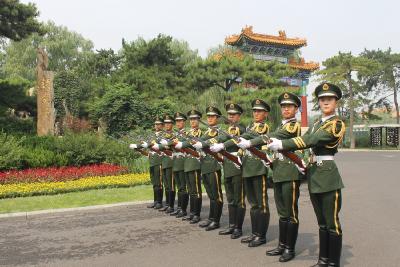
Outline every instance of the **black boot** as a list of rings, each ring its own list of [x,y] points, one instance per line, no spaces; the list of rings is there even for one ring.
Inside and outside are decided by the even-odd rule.
[[[279,260],[281,262],[286,262],[292,260],[295,256],[295,245],[297,240],[299,224],[298,223],[294,223],[289,221],[287,225],[287,241],[284,252],[283,253]]]
[[[189,200],[189,196],[188,193],[184,193],[186,192],[182,193],[181,208],[180,212],[176,215],[177,218],[181,218],[187,216],[187,208]]]
[[[319,257],[318,262],[312,267],[327,266],[328,266],[329,240],[329,234],[327,230],[325,229],[321,229],[320,227],[319,232]]]
[[[269,224],[269,213],[265,213],[258,210],[257,213],[257,228],[256,237],[250,242],[248,246],[251,247],[257,247],[261,245],[266,243],[266,234]]]
[[[251,225],[252,231],[251,235],[248,236],[241,239],[241,243],[249,243],[256,237],[255,232],[256,234],[257,223],[256,214],[256,210],[251,209],[250,212]]]
[[[236,214],[237,207],[236,207],[232,205],[228,205],[229,224],[228,228],[219,232],[219,235],[231,235],[233,232],[235,228],[235,224]]]
[[[235,217],[235,225],[233,233],[231,235],[231,239],[236,239],[242,236],[242,227],[245,215],[246,210],[247,209],[238,207],[236,208]]]
[[[151,204],[147,205],[147,208],[154,208],[156,204],[156,197],[157,199],[156,195],[156,191],[153,187],[153,202]]]
[[[154,209],[158,209],[162,208],[162,204],[163,190],[161,189],[157,189],[156,192],[157,195],[156,204],[154,208]]]
[[[165,206],[159,209],[160,213],[161,212],[165,211],[164,212],[168,209],[169,205],[168,207],[169,201],[169,195],[170,191],[166,190],[165,191]]]
[[[199,224],[199,227],[205,228],[206,227],[213,221],[213,217],[215,212],[215,201],[211,200],[210,199],[210,203],[209,216],[207,220],[203,221]]]
[[[169,206],[165,212],[168,214],[174,212],[174,208],[175,196],[175,191],[170,191],[169,194]]]
[[[193,195],[190,195],[189,198],[189,215],[182,218],[183,221],[188,221],[192,220],[194,215],[194,211],[195,207],[194,208],[195,199]]]
[[[337,233],[333,232],[329,232],[329,261],[328,266],[333,266],[337,267],[340,266],[340,262],[342,246],[342,235],[338,235]]]
[[[175,211],[170,213],[170,216],[177,216],[181,210],[182,198],[182,193],[180,192],[177,193],[178,197],[177,202],[178,202],[178,206],[176,210]]]
[[[190,224],[195,224],[201,221],[200,215],[202,206],[202,198],[200,197],[201,198],[196,197],[194,200],[194,215],[192,219],[190,220]]]
[[[288,223],[286,218],[280,218],[279,221],[279,242],[278,247],[272,250],[266,252],[266,255],[271,256],[275,256],[282,255],[285,248],[287,236],[287,223]]]
[[[220,228],[220,219],[222,214],[223,204],[222,202],[214,201],[214,206],[215,206],[214,210],[213,221],[207,226],[205,230],[208,231],[214,230]]]

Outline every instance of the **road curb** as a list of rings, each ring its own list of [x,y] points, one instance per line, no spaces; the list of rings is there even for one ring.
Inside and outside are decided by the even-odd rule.
[[[53,209],[41,210],[25,212],[20,212],[8,213],[0,214],[0,219],[4,218],[25,217],[27,218],[31,216],[49,214],[68,212],[77,211],[87,211],[92,210],[109,208],[127,206],[139,205],[141,204],[150,203],[148,202],[152,200],[143,200],[141,201],[123,202],[108,204],[97,205],[80,207],[67,208]],[[205,193],[201,195],[205,197],[208,195]]]
[[[392,150],[376,149],[339,149],[339,152],[400,152],[400,149],[396,150]]]

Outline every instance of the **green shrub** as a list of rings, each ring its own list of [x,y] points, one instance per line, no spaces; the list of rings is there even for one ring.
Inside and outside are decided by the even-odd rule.
[[[21,168],[22,166],[23,149],[21,145],[21,141],[14,137],[6,134],[2,132],[0,132],[0,170],[15,169]]]
[[[22,119],[10,117],[0,117],[0,131],[2,131],[5,133],[16,135],[33,134],[36,132],[36,123],[34,123],[33,119],[22,120]]]
[[[52,151],[43,149],[44,148],[35,148],[33,149],[25,149],[23,155],[23,164],[25,168],[33,168],[52,167],[56,167],[67,166],[68,164],[68,160],[66,156],[61,154],[56,153]]]

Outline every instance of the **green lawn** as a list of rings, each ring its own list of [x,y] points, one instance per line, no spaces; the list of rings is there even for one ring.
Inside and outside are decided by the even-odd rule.
[[[79,207],[95,205],[108,204],[122,202],[148,200],[153,199],[152,186],[150,185],[144,185],[135,187],[123,188],[105,189],[68,193],[56,195],[40,196],[3,199],[0,200],[0,213],[21,212],[50,209],[65,208]]]

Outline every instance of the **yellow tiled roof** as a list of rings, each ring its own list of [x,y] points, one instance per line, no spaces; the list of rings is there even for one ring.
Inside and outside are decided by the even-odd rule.
[[[225,43],[229,45],[233,45],[241,39],[241,37],[245,37],[251,40],[258,42],[266,43],[271,44],[275,44],[291,46],[299,48],[300,47],[307,45],[306,39],[296,38],[287,38],[285,31],[279,31],[279,36],[268,35],[255,33],[253,31],[253,26],[246,26],[239,35],[232,35],[225,38]]]

